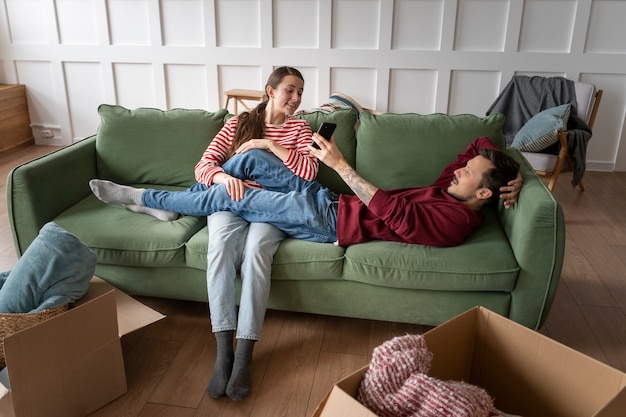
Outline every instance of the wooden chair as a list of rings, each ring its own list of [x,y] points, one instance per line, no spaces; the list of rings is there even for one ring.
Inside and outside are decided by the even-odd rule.
[[[228,106],[231,99],[234,99],[234,115],[238,114],[238,104],[241,104],[248,112],[250,109],[247,105],[244,100],[257,101],[262,101],[264,97],[264,91],[260,90],[231,89],[224,92],[226,99],[224,106],[225,109],[228,109]]]
[[[525,157],[538,175],[542,176],[547,181],[549,190],[553,191],[561,171],[565,169],[573,170],[573,162],[571,156],[569,155],[567,143],[568,135],[568,131],[560,131],[558,137],[560,147],[558,155],[548,153],[532,152],[521,152]],[[593,127],[603,92],[602,90],[596,90],[594,85],[580,82],[576,82],[577,108],[578,115],[591,129]],[[584,185],[582,179],[578,184],[579,191],[584,191]]]

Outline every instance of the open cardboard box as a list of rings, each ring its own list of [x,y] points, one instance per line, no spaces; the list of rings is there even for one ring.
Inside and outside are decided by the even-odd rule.
[[[424,337],[433,357],[430,375],[443,380],[463,380],[482,387],[494,398],[495,405],[499,410],[512,414],[531,417],[621,417],[626,416],[626,374],[608,366],[482,307],[476,307],[425,333]],[[355,399],[367,366],[336,383],[315,411],[312,417],[376,417]]]
[[[127,389],[120,337],[163,318],[164,316],[118,290],[100,278],[94,277],[86,294],[65,313],[5,338],[5,354],[7,366],[3,372],[5,379],[0,387],[0,417],[36,417],[40,416],[83,417],[125,393]],[[10,381],[6,381],[7,371]]]

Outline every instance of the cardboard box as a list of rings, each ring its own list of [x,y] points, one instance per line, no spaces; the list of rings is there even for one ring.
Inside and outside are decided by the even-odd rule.
[[[116,289],[101,279],[94,277],[86,294],[66,312],[49,320],[5,338],[5,352],[9,381],[4,381],[9,387],[0,385],[0,417],[36,417],[40,416],[81,417],[94,411],[125,393],[127,389],[120,337],[163,318],[164,316]]]
[[[482,387],[493,397],[497,409],[508,413],[531,417],[623,417],[626,413],[626,374],[608,366],[482,307],[476,307],[425,333],[424,337],[433,357],[430,375],[443,380],[463,380]],[[343,416],[348,417],[376,417],[373,413],[359,403],[355,398],[362,379],[367,369],[366,366],[338,382],[329,392],[314,413],[313,417]]]

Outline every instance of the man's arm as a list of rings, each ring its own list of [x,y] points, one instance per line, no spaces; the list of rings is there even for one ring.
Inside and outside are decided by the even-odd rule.
[[[347,162],[340,151],[337,147],[333,137],[328,141],[321,137],[319,134],[315,133],[312,139],[320,146],[320,150],[310,146],[310,152],[326,165],[337,172],[339,175],[361,201],[367,206],[374,195],[379,189],[375,186],[360,176]]]

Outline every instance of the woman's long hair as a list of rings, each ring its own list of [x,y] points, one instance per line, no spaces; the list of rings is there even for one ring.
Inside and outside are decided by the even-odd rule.
[[[244,143],[253,138],[263,138],[265,133],[265,111],[269,98],[267,95],[267,87],[270,86],[275,89],[280,85],[285,77],[289,75],[293,75],[299,77],[304,83],[304,79],[300,71],[294,68],[284,66],[276,69],[270,75],[264,89],[265,94],[262,102],[249,112],[245,112],[238,115],[238,122],[232,144],[227,155],[227,159],[234,155],[235,150]]]

